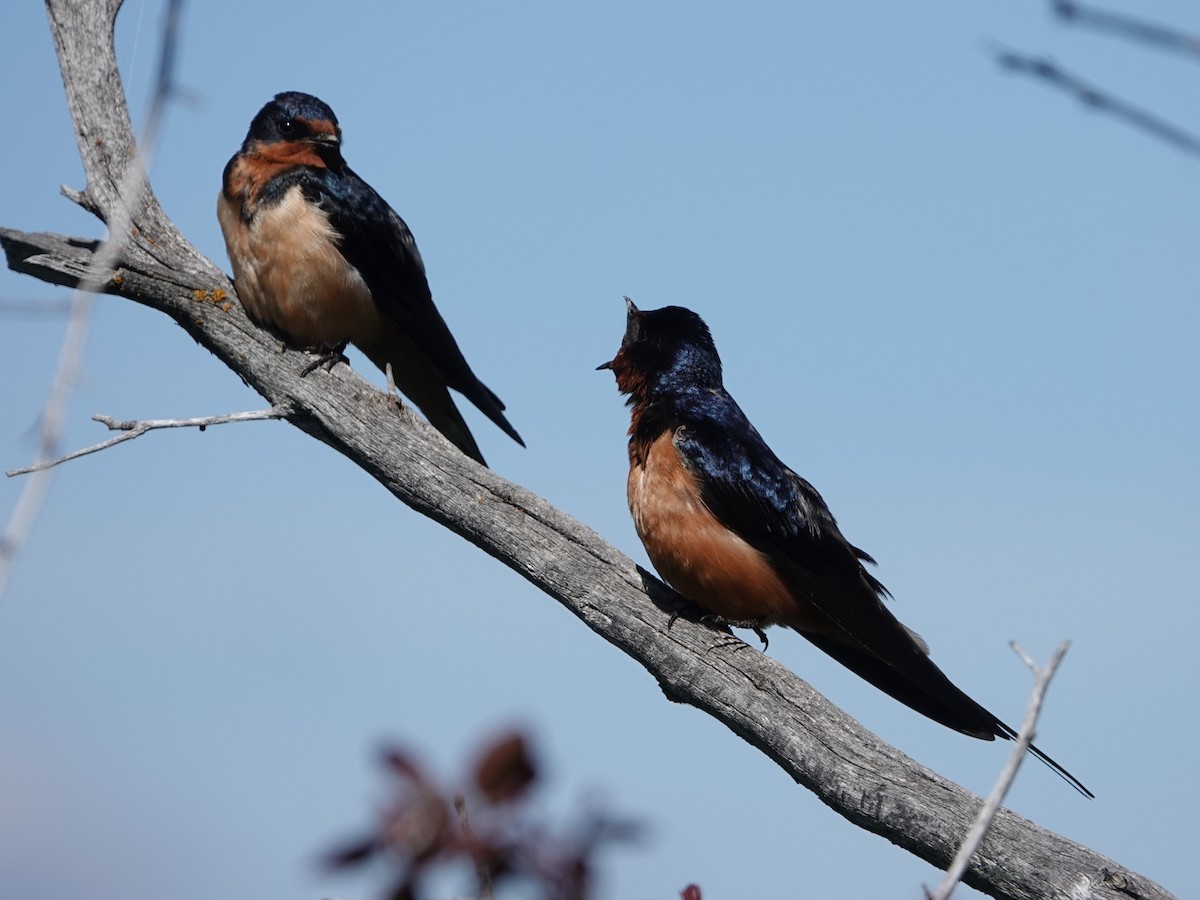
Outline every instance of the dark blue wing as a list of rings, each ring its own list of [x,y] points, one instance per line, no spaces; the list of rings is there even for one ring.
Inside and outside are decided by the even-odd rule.
[[[800,630],[809,641],[877,687],[921,713],[960,732],[986,740],[1016,737],[1016,732],[954,685],[930,659],[924,641],[895,618],[882,602],[887,590],[861,564],[874,561],[844,538],[818,491],[779,460],[727,392],[706,393],[685,403],[673,443],[699,484],[704,502],[720,521],[765,555],[792,586],[798,602],[805,600],[834,626],[819,633]],[[1086,796],[1093,796],[1082,783],[1040,749],[1031,745],[1030,751]]]
[[[989,740],[1004,728],[993,715],[958,689],[929,659],[925,643],[895,618],[882,602],[887,590],[861,564],[871,558],[845,540],[818,491],[777,459],[728,394],[717,403],[707,402],[703,416],[689,418],[675,433],[674,444],[700,483],[703,500],[718,519],[766,556],[792,589],[793,595],[806,612],[795,627],[811,642],[881,689],[924,714],[965,733]],[[820,613],[825,625],[813,628],[811,610]]]
[[[675,433],[674,444],[700,484],[705,503],[719,520],[775,560],[797,566],[814,579],[842,578],[855,582],[864,577],[873,592],[886,593],[882,585],[863,569],[861,561],[874,561],[844,539],[831,512],[815,488],[781,462],[728,394],[718,397],[708,394]]]
[[[349,168],[340,171],[310,170],[312,176],[301,184],[307,198],[318,205],[329,215],[331,224],[343,238],[340,249],[347,261],[359,271],[386,317],[395,322],[424,353],[448,385],[464,395],[517,442],[524,443],[503,414],[504,403],[475,376],[434,303],[415,239],[403,220],[379,194]]]

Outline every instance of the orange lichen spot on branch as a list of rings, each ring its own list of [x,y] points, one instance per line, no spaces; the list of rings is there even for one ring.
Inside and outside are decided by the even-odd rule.
[[[115,286],[120,286],[123,282],[123,277],[119,274],[114,274],[111,279],[111,284]]]
[[[229,295],[222,289],[219,288],[212,291],[207,291],[200,289],[196,289],[192,292],[195,302],[202,303],[211,303],[220,307],[225,312],[229,312],[232,307],[232,303],[228,299]]]

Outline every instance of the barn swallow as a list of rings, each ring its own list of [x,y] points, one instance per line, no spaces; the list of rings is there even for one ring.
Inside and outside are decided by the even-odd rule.
[[[659,574],[680,593],[704,609],[717,624],[744,627],[787,626],[876,687],[923,715],[966,735],[985,740],[1016,738],[1016,732],[954,685],[931,660],[926,642],[896,619],[883,603],[889,592],[863,565],[875,560],[846,540],[818,491],[778,459],[723,385],[721,361],[707,326],[697,314],[680,306],[642,312],[627,298],[627,329],[616,357],[598,368],[612,370],[631,410],[627,494],[635,528]],[[1030,751],[1086,796],[1093,796],[1084,785],[1038,748]]]
[[[383,198],[348,166],[341,153],[342,132],[332,108],[305,92],[279,93],[254,116],[243,144],[224,169],[217,213],[233,269],[239,298],[251,320],[282,335],[291,345],[336,356],[351,342],[383,371],[390,365],[396,385],[451,442],[483,465],[485,460],[447,388],[456,389],[523,447],[523,441],[503,414],[504,404],[474,375],[432,299],[422,259],[408,226]]]

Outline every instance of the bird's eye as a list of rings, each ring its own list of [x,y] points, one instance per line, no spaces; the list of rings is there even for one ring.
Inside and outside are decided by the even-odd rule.
[[[297,130],[297,124],[294,120],[289,118],[281,121],[278,126],[281,134],[285,137],[289,137],[295,134]]]

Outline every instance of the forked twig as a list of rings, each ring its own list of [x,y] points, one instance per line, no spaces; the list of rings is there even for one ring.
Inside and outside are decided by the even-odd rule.
[[[974,823],[961,845],[944,878],[935,891],[927,896],[932,900],[948,900],[955,886],[962,877],[971,858],[981,844],[1007,793],[1011,786],[1032,742],[1037,722],[1049,684],[1070,645],[1068,640],[1060,644],[1045,667],[1039,668],[1014,640],[1009,645],[1034,673],[1036,680],[1021,728],[1006,763]]]
[[[178,419],[120,420],[104,415],[94,415],[91,419],[105,425],[111,430],[122,431],[119,435],[90,446],[53,459],[39,462],[26,467],[11,470],[4,473],[9,477],[40,472],[89,454],[95,453],[136,438],[152,430],[168,428],[198,428],[202,431],[209,426],[238,422],[285,419],[288,413],[277,407],[267,409],[196,418]]]
[[[35,473],[21,493],[0,539],[0,600],[4,595],[8,579],[17,555],[33,528],[50,485],[49,469],[55,464],[46,462],[57,450],[70,392],[78,375],[90,325],[90,313],[94,293],[99,291],[110,278],[121,254],[121,248],[135,215],[145,196],[148,182],[144,162],[152,156],[166,104],[173,93],[173,74],[181,0],[169,0],[164,22],[160,59],[154,93],[141,144],[141,159],[131,159],[120,180],[118,208],[109,221],[109,233],[95,254],[70,303],[68,324],[52,385],[41,415],[36,463],[27,470]],[[64,191],[79,201],[85,200],[79,193]]]

